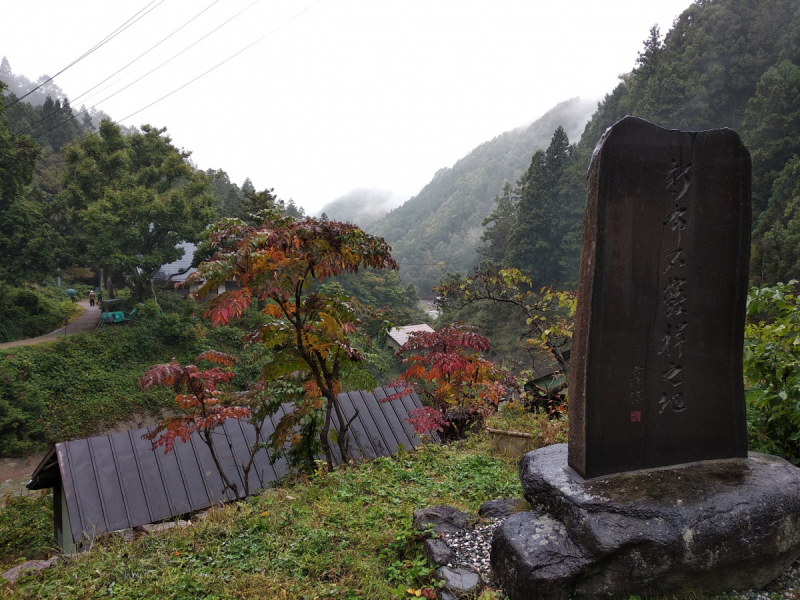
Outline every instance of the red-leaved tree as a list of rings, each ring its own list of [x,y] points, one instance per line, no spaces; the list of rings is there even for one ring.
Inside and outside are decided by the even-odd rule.
[[[411,332],[408,340],[396,353],[408,367],[398,380],[390,384],[401,390],[386,399],[390,400],[402,396],[413,389],[423,399],[424,407],[410,411],[408,419],[417,433],[442,432],[452,425],[452,433],[459,437],[463,435],[465,427],[493,410],[505,393],[506,373],[480,355],[491,350],[490,341],[470,326],[460,323],[453,323],[433,332]]]
[[[175,399],[175,407],[178,414],[164,420],[151,432],[143,437],[153,440],[153,449],[163,446],[165,454],[172,450],[178,437],[185,443],[195,431],[208,448],[224,483],[223,496],[228,489],[232,490],[237,499],[247,496],[249,492],[246,473],[244,482],[246,490],[239,490],[235,482],[230,481],[220,463],[212,435],[214,429],[230,418],[245,419],[251,415],[250,408],[227,405],[221,402],[219,384],[231,382],[235,374],[220,367],[231,367],[235,361],[234,357],[220,352],[208,351],[196,356],[195,363],[207,362],[217,365],[203,371],[194,364],[184,366],[176,362],[154,365],[144,373],[139,382],[141,389],[146,390],[159,385],[172,388],[178,394]]]
[[[201,264],[191,280],[202,282],[196,293],[201,298],[217,291],[219,284],[234,281],[240,288],[212,297],[206,314],[216,327],[240,316],[250,306],[259,301],[264,321],[249,337],[250,343],[262,343],[272,356],[264,365],[260,379],[265,383],[288,379],[303,382],[304,392],[279,423],[273,436],[273,444],[278,446],[287,441],[299,444],[306,437],[316,437],[317,431],[307,426],[310,418],[321,410],[324,414],[318,434],[329,469],[333,470],[333,457],[328,436],[334,413],[339,426],[337,442],[343,461],[349,460],[348,430],[355,415],[347,420],[337,397],[342,376],[357,369],[366,359],[354,344],[358,336],[356,302],[317,283],[346,272],[357,273],[359,268],[394,269],[398,268],[384,239],[366,234],[355,225],[309,218],[300,220],[272,211],[263,211],[264,221],[258,226],[250,226],[238,220],[224,220],[209,229],[209,243],[215,254],[211,260]]]

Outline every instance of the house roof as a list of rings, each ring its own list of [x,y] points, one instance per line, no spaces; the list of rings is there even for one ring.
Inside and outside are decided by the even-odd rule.
[[[154,274],[153,279],[155,282],[168,280],[172,277],[171,281],[176,282],[185,280],[192,272],[196,271],[195,267],[190,269],[194,256],[196,245],[188,242],[182,242],[177,245],[184,250],[184,256],[176,261],[161,266],[159,270]],[[189,269],[181,275],[175,275],[184,269]]]
[[[221,494],[223,484],[208,448],[195,432],[186,443],[176,440],[173,452],[166,454],[160,449],[151,450],[152,443],[142,437],[152,429],[144,428],[55,444],[34,472],[28,486],[31,490],[48,488],[61,483],[75,543],[102,533],[151,523],[186,513],[205,509],[216,503],[233,500],[232,491]],[[417,447],[420,441],[405,418],[409,410],[423,407],[416,393],[387,402],[378,401],[396,392],[395,388],[385,387],[368,392],[358,391],[338,394],[346,420],[352,420],[349,439],[351,456],[370,459],[395,453],[401,443],[406,447]],[[243,490],[241,467],[248,455],[248,449],[255,440],[255,429],[246,422],[230,419],[213,431],[217,453],[227,477]],[[250,477],[250,486],[254,493],[289,472],[285,458],[272,463],[270,451],[263,447],[256,456]],[[268,421],[262,433],[262,441],[266,441],[289,406],[285,406]],[[338,445],[332,444],[335,464],[341,461]],[[334,430],[339,428],[334,412]]]
[[[428,324],[416,324],[393,328],[388,333],[389,337],[401,346],[407,342],[409,338],[409,333],[421,331],[433,333],[434,331]]]

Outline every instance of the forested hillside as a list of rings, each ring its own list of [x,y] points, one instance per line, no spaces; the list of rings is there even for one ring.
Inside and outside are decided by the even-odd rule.
[[[605,97],[577,145],[571,147],[563,130],[556,131],[547,150],[534,155],[529,169],[516,185],[498,199],[484,235],[487,256],[499,264],[531,271],[536,284],[570,285],[576,281],[579,258],[581,224],[585,199],[585,174],[595,145],[606,128],[630,113],[665,127],[696,130],[729,126],[739,132],[753,157],[753,216],[754,220],[797,172],[800,149],[800,4],[795,0],[699,0],[681,14],[663,40],[657,27],[652,28],[633,70]],[[758,284],[800,277],[800,182],[796,177],[755,228],[750,277]]]
[[[596,105],[592,102],[574,98],[558,105],[529,126],[506,132],[474,149],[451,168],[441,168],[418,194],[368,228],[370,232],[383,237],[392,245],[394,255],[400,264],[403,283],[414,282],[422,294],[428,293],[448,271],[468,271],[477,262],[476,249],[481,244],[482,221],[491,210],[493,197],[500,193],[505,181],[514,182],[528,166],[534,151],[547,145],[556,126],[563,126],[571,137],[577,137]]]

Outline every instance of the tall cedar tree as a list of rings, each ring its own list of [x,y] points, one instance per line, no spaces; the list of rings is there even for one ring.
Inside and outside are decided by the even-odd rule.
[[[0,120],[0,279],[14,282],[32,279],[41,272],[49,270],[54,266],[53,230],[43,214],[41,205],[30,197],[30,186],[33,180],[38,158],[42,156],[41,148],[29,136],[13,134],[5,120]],[[2,93],[4,86],[0,82],[0,111],[4,105]]]
[[[234,282],[241,288],[223,293],[211,299],[207,313],[215,326],[227,323],[257,301],[261,301],[264,321],[250,336],[251,343],[261,343],[273,353],[272,360],[263,367],[262,381],[294,378],[304,380],[306,393],[280,421],[273,441],[277,444],[287,440],[299,443],[296,427],[310,435],[317,432],[302,427],[315,410],[325,410],[319,438],[330,470],[334,468],[329,436],[334,412],[338,426],[337,444],[343,461],[349,460],[348,429],[354,417],[346,419],[338,398],[342,373],[363,363],[365,358],[353,344],[357,321],[355,303],[349,298],[314,288],[314,284],[346,272],[355,273],[361,268],[398,269],[383,239],[368,235],[353,225],[310,218],[298,220],[274,211],[265,211],[265,221],[258,226],[250,226],[239,220],[225,220],[211,227],[209,234],[211,247],[216,251],[213,260],[201,264],[193,280],[203,281],[196,294],[201,298],[215,292],[221,283]]]
[[[545,152],[538,151],[533,155],[530,167],[519,181],[519,201],[516,206],[516,219],[509,234],[507,249],[503,262],[508,267],[514,267],[529,271],[534,288],[563,282],[566,275],[563,261],[566,211],[562,190],[562,179],[571,163],[572,149],[563,127],[557,127],[550,144]]]

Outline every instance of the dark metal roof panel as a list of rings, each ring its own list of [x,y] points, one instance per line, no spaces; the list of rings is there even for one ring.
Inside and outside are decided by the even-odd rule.
[[[134,444],[129,431],[109,435],[113,450],[120,479],[123,490],[123,498],[127,506],[130,522],[152,522],[154,519],[151,513],[149,499],[145,491],[143,477],[138,465]]]
[[[161,447],[152,450],[152,443],[143,437],[150,430],[146,428],[57,444],[36,469],[29,485],[34,490],[56,483],[54,453],[57,458],[60,477],[75,542],[94,537],[99,533],[137,526],[207,508],[213,504],[235,498],[230,490],[223,495],[223,482],[207,446],[196,432],[187,443],[176,441],[174,451],[166,454]],[[387,402],[378,402],[394,390],[378,388],[372,392],[352,392],[339,395],[345,419],[352,419],[348,441],[352,456],[373,458],[395,452],[399,443],[417,445],[419,441],[404,420],[407,409],[422,407],[415,395]],[[227,477],[243,490],[243,466],[249,456],[248,448],[255,439],[255,429],[246,422],[230,420],[212,433],[218,457]],[[284,457],[271,464],[271,452],[262,448],[256,455],[250,477],[251,493],[289,472]],[[268,440],[278,422],[292,407],[287,404],[267,421],[262,432],[262,441]],[[338,445],[332,442],[332,452],[337,465],[341,460]],[[341,427],[334,413],[332,425],[337,432]]]

